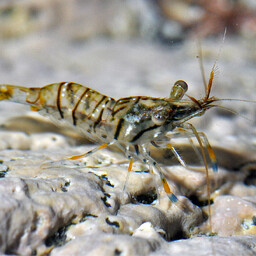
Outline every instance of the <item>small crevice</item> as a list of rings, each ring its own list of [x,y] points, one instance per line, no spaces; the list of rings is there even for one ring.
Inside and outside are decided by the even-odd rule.
[[[132,202],[135,203],[148,204],[152,204],[157,198],[157,194],[155,190],[152,190],[148,192],[143,194],[135,195],[132,197]]]
[[[61,186],[61,190],[62,192],[66,192],[69,190],[67,188],[70,186],[71,182],[70,181],[66,181],[64,185]]]
[[[68,228],[68,226],[64,226],[64,227],[59,228],[57,232],[56,232],[52,235],[48,237],[45,241],[45,245],[48,247],[52,246],[59,247],[65,244],[66,242],[66,237],[67,239],[66,232]]]
[[[107,175],[103,175],[99,177],[103,180],[104,180],[104,182],[107,186],[114,187],[114,186],[108,179]]]
[[[256,226],[256,216],[253,216],[252,221],[253,225]]]
[[[117,247],[114,251],[114,255],[116,256],[120,256],[122,253],[123,252],[119,249]]]
[[[189,198],[191,202],[195,205],[199,207],[204,207],[209,205],[209,203],[208,199],[204,200],[199,200],[199,198],[197,196],[193,195],[192,194]],[[210,199],[210,204],[211,206],[214,202],[214,200],[212,199]]]
[[[252,185],[256,185],[256,163],[255,161],[251,161],[253,162],[245,163],[247,164],[243,166],[242,171],[243,169],[248,172],[248,174],[244,181],[244,184],[249,186]]]
[[[110,221],[108,217],[105,219],[105,220],[107,224],[108,224],[117,228],[121,227],[120,226],[120,224],[116,221]]]
[[[101,198],[104,203],[106,206],[106,207],[110,208],[108,207],[112,207],[110,206],[112,205],[107,202],[107,198],[110,198],[110,195],[106,193],[104,194],[105,196]]]
[[[10,170],[8,166],[5,167],[7,168],[1,168],[2,167],[3,167],[2,163],[4,162],[1,162],[0,164],[0,178],[4,178],[9,171]]]
[[[91,214],[87,214],[78,222],[82,223],[80,222],[84,222],[90,218],[96,218],[99,216]]]

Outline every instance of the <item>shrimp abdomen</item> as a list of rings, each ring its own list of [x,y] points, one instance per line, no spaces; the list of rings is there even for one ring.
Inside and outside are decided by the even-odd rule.
[[[89,134],[94,137],[93,140],[97,139],[101,136],[102,124],[107,122],[112,112],[112,108],[115,103],[114,99],[82,85],[70,82],[63,82],[59,83],[54,83],[41,88],[33,87],[28,88],[19,86],[7,85],[0,85],[0,100],[5,100],[30,105],[31,109],[35,111],[39,111],[44,115],[53,117],[58,120],[64,120],[72,125],[77,126],[87,134]]]

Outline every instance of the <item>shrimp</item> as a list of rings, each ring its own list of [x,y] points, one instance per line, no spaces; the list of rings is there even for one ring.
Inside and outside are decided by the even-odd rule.
[[[195,138],[199,144],[206,172],[208,198],[210,198],[209,173],[206,157],[206,150],[211,161],[213,171],[217,172],[217,160],[205,134],[197,131],[195,127],[187,121],[197,116],[203,115],[207,109],[217,106],[212,103],[221,100],[213,96],[210,96],[214,74],[214,69],[212,69],[208,85],[206,88],[204,97],[198,100],[193,97],[186,95],[189,99],[183,99],[188,87],[187,83],[181,79],[175,82],[168,98],[161,98],[141,96],[122,98],[116,100],[89,88],[79,84],[71,82],[54,83],[40,88],[33,87],[29,88],[25,87],[5,84],[0,85],[0,100],[5,100],[30,105],[32,111],[38,111],[47,116],[52,116],[58,120],[65,120],[72,125],[79,128],[92,141],[100,145],[94,149],[84,154],[70,158],[73,159],[84,157],[110,145],[116,145],[127,157],[130,161],[128,169],[128,175],[132,168],[133,160],[138,160],[148,164],[159,174],[165,191],[171,202],[177,202],[178,200],[168,184],[159,164],[151,157],[149,148],[152,144],[155,147],[164,147],[170,149],[181,165],[188,167],[171,142],[171,138]]]

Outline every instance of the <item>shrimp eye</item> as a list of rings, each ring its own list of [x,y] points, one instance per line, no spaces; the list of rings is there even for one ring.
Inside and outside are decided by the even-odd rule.
[[[171,91],[170,96],[171,99],[175,99],[178,100],[182,98],[186,92],[188,88],[188,86],[186,82],[182,80],[179,80],[175,82]]]
[[[152,122],[153,120],[154,124],[159,125],[163,125],[165,123],[166,119],[167,118],[165,114],[160,112],[155,112],[152,116]]]

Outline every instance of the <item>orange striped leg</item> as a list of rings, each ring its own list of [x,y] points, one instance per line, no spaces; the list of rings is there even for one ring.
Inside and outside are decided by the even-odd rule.
[[[160,173],[160,177],[165,191],[168,197],[171,201],[171,202],[176,203],[178,200],[178,198],[176,197],[174,193],[172,193],[170,187],[167,182],[166,179],[162,173],[160,171],[159,175]]]
[[[104,144],[103,144],[83,154],[72,156],[67,158],[71,160],[76,160],[81,158],[86,157],[98,151],[99,150],[103,149],[112,144],[114,143],[106,143]]]
[[[206,171],[206,176],[207,190],[208,204],[209,208],[208,209],[209,218],[210,228],[212,230],[211,210],[210,190],[210,186],[209,171],[206,158],[205,152],[201,138],[196,129],[192,124],[188,123],[187,123],[190,128],[195,136],[199,144],[201,151],[204,162],[205,167]],[[207,136],[203,136],[203,138],[207,140],[207,143],[208,141],[206,137]],[[210,154],[214,152],[212,150]],[[202,132],[201,135],[202,137]],[[208,149],[209,151],[209,148]]]
[[[128,181],[130,174],[131,170],[132,172],[133,159],[134,158],[130,157],[129,156],[130,160],[128,168],[128,171],[124,185],[123,190],[124,191],[125,191]]]

